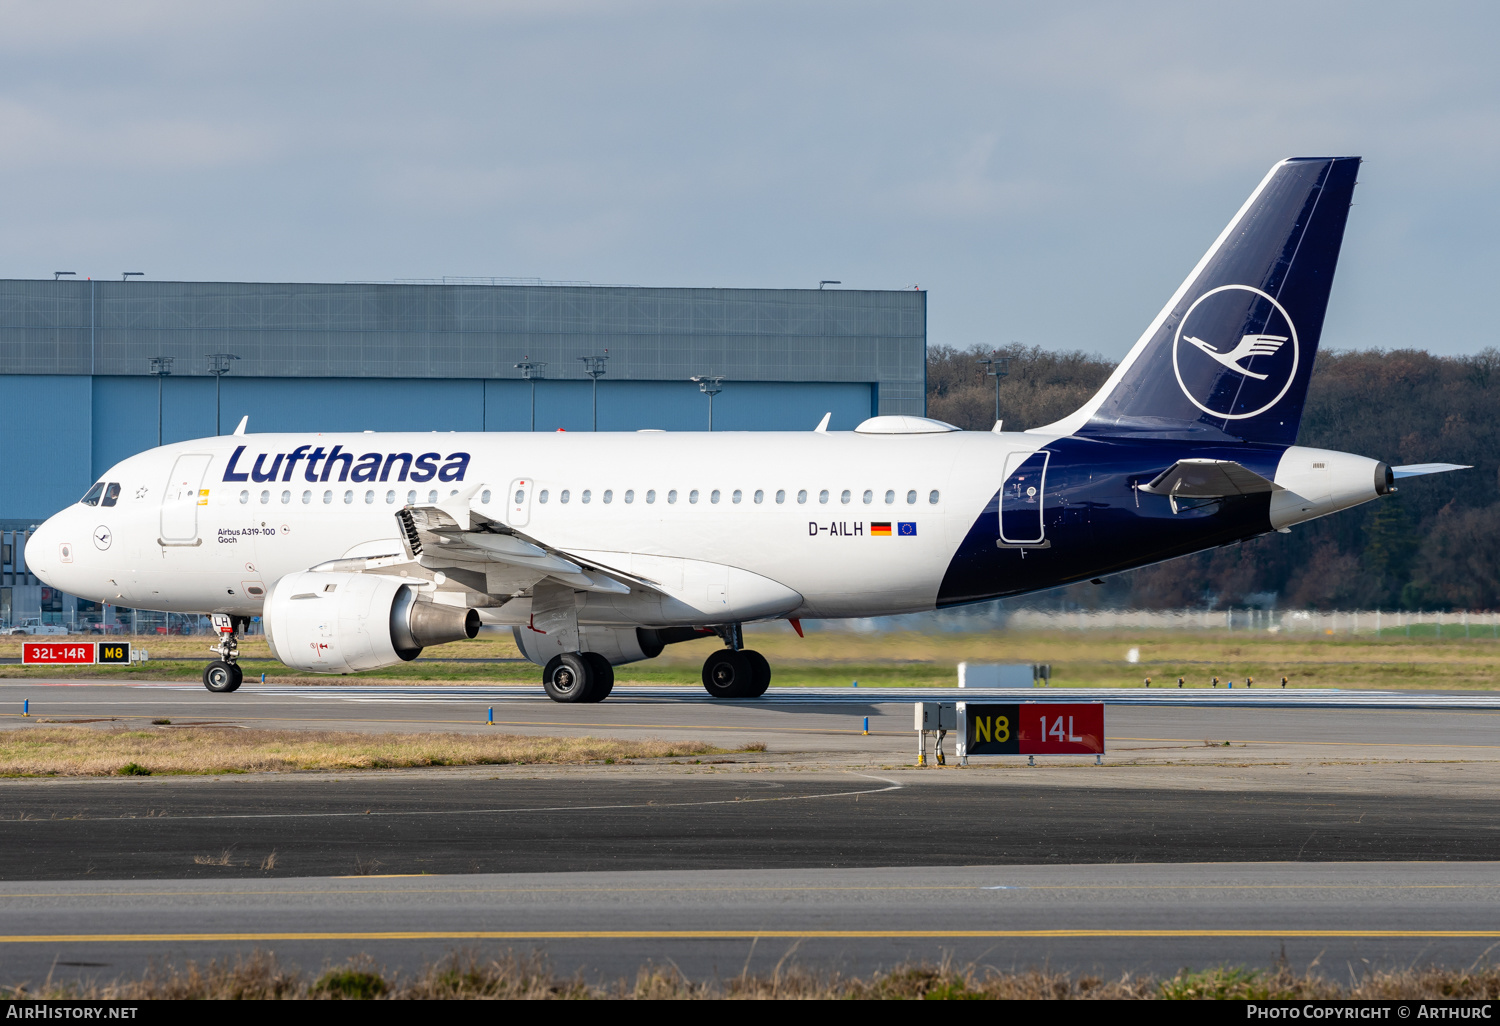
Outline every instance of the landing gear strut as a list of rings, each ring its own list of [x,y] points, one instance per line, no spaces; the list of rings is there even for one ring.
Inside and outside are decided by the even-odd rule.
[[[769,663],[760,653],[743,648],[743,635],[739,623],[716,630],[729,647],[712,654],[705,661],[702,672],[702,681],[709,694],[716,698],[756,698],[764,694],[770,685],[772,673]]]
[[[236,634],[237,621],[227,614],[213,614],[212,622],[220,637],[220,643],[209,650],[218,653],[219,658],[209,663],[203,673],[203,682],[206,689],[216,693],[228,693],[237,690],[243,681],[243,670],[238,664],[238,646]]]

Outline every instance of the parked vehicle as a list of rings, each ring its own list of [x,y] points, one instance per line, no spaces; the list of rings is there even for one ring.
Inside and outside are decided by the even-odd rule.
[[[9,635],[40,635],[45,636],[66,635],[70,632],[65,626],[61,625],[43,623],[40,618],[28,618],[15,625],[4,629],[1,633]]]

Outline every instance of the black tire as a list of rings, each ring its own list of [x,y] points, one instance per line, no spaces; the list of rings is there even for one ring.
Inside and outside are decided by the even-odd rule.
[[[710,695],[716,698],[741,698],[753,696],[755,679],[751,663],[742,652],[726,649],[711,654],[704,664],[702,674],[703,684]]]
[[[584,653],[583,655],[593,671],[593,685],[590,694],[584,700],[590,702],[601,702],[607,698],[611,692],[614,684],[614,672],[613,667],[605,657],[597,653]]]
[[[237,689],[242,681],[242,672],[239,667],[222,660],[214,660],[208,664],[203,673],[203,683],[206,689],[214,693],[229,693]]]
[[[753,687],[745,697],[761,697],[769,688],[772,676],[772,669],[765,657],[758,652],[751,650],[742,650],[740,654],[745,657],[751,666]]]
[[[576,703],[589,701],[593,686],[594,675],[592,665],[579,653],[567,653],[552,657],[543,670],[543,686],[549,698],[558,703]]]

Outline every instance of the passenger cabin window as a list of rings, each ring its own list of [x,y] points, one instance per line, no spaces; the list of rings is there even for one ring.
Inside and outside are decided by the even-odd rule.
[[[742,500],[742,493],[740,489],[735,489],[732,495],[732,503],[739,504]]]
[[[333,500],[333,490],[325,490],[322,500],[324,504],[331,504]]]
[[[101,481],[92,486],[80,501],[82,504],[90,506],[97,506],[102,496],[106,483]]]
[[[417,498],[417,494],[415,490],[409,490],[407,497],[407,503],[410,505],[415,505]]]
[[[394,504],[396,499],[396,492],[393,490],[388,490],[385,501],[389,504]]]
[[[826,504],[829,500],[829,491],[825,489],[820,491],[819,496],[819,502],[822,504]]]
[[[302,495],[302,504],[310,504],[312,499],[313,494],[311,490],[305,490]]]
[[[581,494],[581,503],[588,504],[591,500],[591,490],[585,489]]]
[[[565,489],[560,492],[559,501],[564,504],[568,503],[570,499],[570,490]]]
[[[863,494],[863,504],[871,504],[873,501],[873,492],[870,490],[865,490]]]
[[[249,496],[250,494],[248,490],[242,490],[239,495],[239,502],[246,505],[249,501]]]
[[[101,501],[101,505],[105,507],[112,507],[116,505],[121,489],[120,483],[111,483],[107,486]]]
[[[753,499],[756,504],[762,504],[764,497],[764,490],[757,489],[754,494]]]
[[[435,490],[430,490],[427,502],[430,504],[435,504],[438,500],[438,492]]]
[[[895,490],[887,490],[885,494],[884,500],[886,504],[894,504],[896,496]]]
[[[677,491],[674,489],[668,492],[667,500],[669,504],[674,504],[677,500]]]
[[[646,502],[653,505],[656,500],[656,494],[655,490],[648,490],[646,494]]]
[[[711,492],[710,501],[713,505],[719,503],[721,496],[720,490],[715,489]]]
[[[292,494],[289,490],[284,490],[281,495],[281,504],[288,504],[291,502]]]
[[[548,502],[549,496],[549,491],[546,489],[542,489],[538,494],[537,498],[539,503],[544,504]]]
[[[269,490],[263,490],[260,494],[260,504],[269,504],[271,494]]]
[[[785,501],[785,490],[779,490],[776,492],[775,501],[778,504],[783,504]]]
[[[375,500],[375,492],[372,490],[367,490],[365,494],[364,500],[366,504],[373,504]]]
[[[689,504],[696,504],[699,499],[699,491],[696,489],[692,489],[689,494]]]
[[[491,492],[488,488],[481,492],[480,499],[482,504],[488,504],[491,499]]]
[[[603,492],[602,501],[606,504],[612,503],[613,493],[611,489],[607,489]]]
[[[624,495],[624,500],[626,504],[632,504],[634,500],[634,493],[633,489],[627,489]]]
[[[930,493],[928,498],[929,504],[937,504],[940,498],[940,494],[938,490],[932,490]]]
[[[807,500],[807,490],[799,490],[797,494],[797,502],[800,504],[805,504]]]
[[[915,490],[911,490],[907,492],[906,500],[907,504],[915,504],[917,500],[917,494]]]
[[[518,489],[514,495],[513,503],[518,506],[523,504],[525,499],[525,493],[524,489]]]
[[[345,504],[352,504],[354,499],[354,494],[353,490],[346,490],[344,494],[343,500]]]
[[[842,504],[848,504],[851,500],[851,491],[846,489],[841,492],[841,498],[840,500]]]

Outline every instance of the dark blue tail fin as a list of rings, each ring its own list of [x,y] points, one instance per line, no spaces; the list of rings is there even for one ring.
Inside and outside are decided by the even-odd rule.
[[[1075,415],[1039,431],[1098,436],[1175,437],[1291,444],[1295,442],[1360,161],[1357,157],[1287,159],[1275,165],[1097,395]]]

